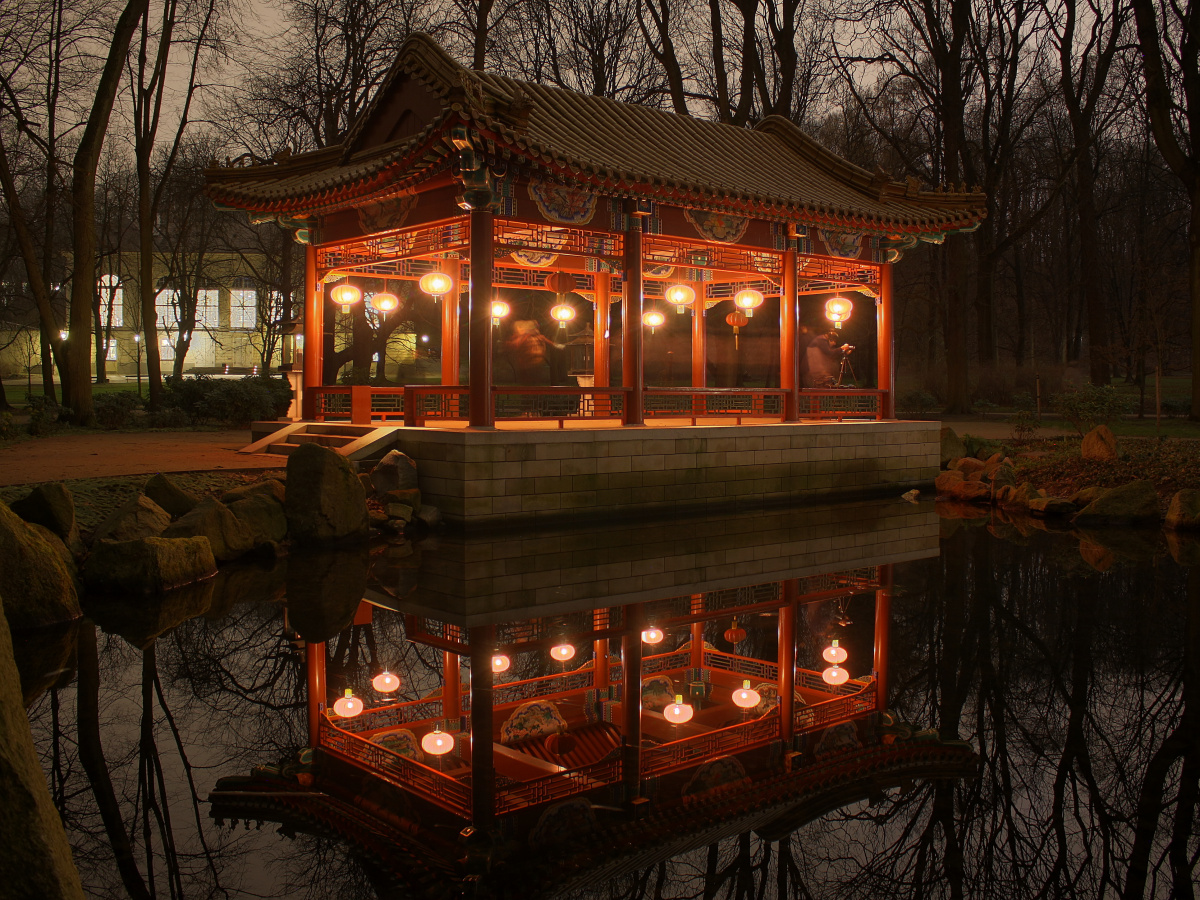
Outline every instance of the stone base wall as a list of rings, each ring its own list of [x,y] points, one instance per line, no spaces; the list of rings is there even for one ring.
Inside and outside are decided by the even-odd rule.
[[[665,428],[575,429],[530,431],[411,428],[399,429],[395,446],[417,462],[423,501],[438,507],[447,523],[464,526],[506,526],[515,522],[538,523],[575,518],[615,517],[632,512],[679,513],[699,508],[712,510],[808,500],[870,496],[932,484],[939,469],[939,423],[893,421]]]

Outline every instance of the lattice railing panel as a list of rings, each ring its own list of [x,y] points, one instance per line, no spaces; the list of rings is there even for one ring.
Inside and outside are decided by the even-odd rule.
[[[714,389],[709,390],[678,388],[662,389],[648,388],[644,394],[644,410],[647,417],[741,417],[782,418],[785,392],[780,390],[747,391]]]
[[[624,391],[620,389],[582,388],[516,389],[501,387],[493,390],[495,418],[499,420],[528,419],[621,419]]]
[[[881,407],[882,392],[832,388],[827,390],[801,390],[799,398],[798,415],[803,419],[825,419],[850,417],[863,418],[878,418]]]
[[[347,719],[338,718],[336,727],[347,732],[360,733],[377,729],[398,726],[413,722],[441,719],[444,714],[441,698],[429,698],[365,709],[360,715]]]
[[[403,257],[418,257],[435,253],[467,249],[469,238],[469,221],[465,218],[459,218],[416,228],[392,231],[318,248],[317,253],[317,266],[320,271],[357,268],[377,262],[393,260]]]
[[[656,235],[643,237],[643,256],[659,264],[677,265],[765,275],[778,278],[782,276],[783,270],[782,254],[777,252],[756,250],[724,245],[705,244],[671,239]]]
[[[745,676],[763,681],[778,682],[778,665],[771,662],[724,653],[720,651],[706,650],[704,654],[704,665],[709,668]]]
[[[510,703],[518,703],[546,696],[583,691],[594,686],[594,670],[587,669],[514,682],[493,685],[493,704],[497,706]]]
[[[529,807],[571,796],[619,782],[621,777],[621,760],[615,759],[602,761],[498,790],[496,797],[496,812],[501,815]]]
[[[622,235],[565,226],[524,223],[506,219],[496,219],[494,229],[494,246],[499,250],[538,250],[551,253],[617,259],[622,255],[624,242]]]
[[[794,726],[796,734],[822,729],[849,719],[873,712],[876,707],[876,690],[873,684],[854,694],[815,704],[796,708],[794,714]]]
[[[767,743],[778,738],[780,733],[780,718],[776,715],[769,715],[740,724],[642,750],[641,777],[662,774],[697,765],[716,757]]]

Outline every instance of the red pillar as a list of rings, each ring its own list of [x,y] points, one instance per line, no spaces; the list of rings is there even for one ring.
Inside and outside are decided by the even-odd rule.
[[[623,682],[622,708],[623,712],[623,779],[626,801],[631,802],[640,795],[641,741],[641,721],[642,703],[641,678],[643,614],[639,603],[626,607],[626,629],[622,636]]]
[[[311,389],[322,385],[324,314],[322,290],[317,276],[316,249],[311,243],[305,246],[305,280],[303,336],[304,340],[303,371],[303,392],[302,418],[312,419],[315,411],[315,395]]]
[[[451,290],[441,298],[441,381],[443,385],[457,385],[459,378],[459,305],[460,299],[459,288],[460,280],[451,276],[452,284]]]
[[[325,670],[325,642],[307,642],[305,648],[306,674],[307,687],[309,742],[311,747],[317,747],[320,742],[320,721],[324,714],[327,701]]]
[[[702,668],[704,660],[704,621],[697,621],[691,625],[691,643],[689,664],[691,668]],[[691,597],[690,611],[694,615],[698,615],[703,612],[703,595],[694,593]]]
[[[893,583],[893,566],[889,564],[880,565],[880,576],[881,586],[876,592],[874,636],[874,665],[876,681],[876,709],[882,712],[888,708],[888,699],[887,695],[889,687],[888,670],[888,647],[890,628],[890,611]]]
[[[877,307],[877,385],[879,390],[885,392],[880,401],[880,418],[890,419],[895,417],[895,393],[893,287],[893,279],[892,264],[884,262],[881,266],[880,279],[880,290]]]
[[[493,329],[491,317],[493,255],[493,213],[487,209],[472,209],[470,215],[469,309],[469,424],[473,427],[494,427],[494,414],[491,395],[492,377],[492,347]]]
[[[642,224],[632,204],[628,203],[626,208],[627,222],[624,251],[624,273],[625,293],[622,304],[622,376],[622,385],[630,391],[626,394],[624,423],[628,425],[644,425],[643,396],[644,387],[642,318],[643,306],[642,236]]]
[[[780,304],[780,387],[787,392],[784,399],[784,421],[794,422],[799,420],[799,391],[801,384],[797,343],[799,332],[799,304],[797,294],[797,270],[798,258],[795,250],[789,249],[783,254],[783,274]]]
[[[707,354],[704,286],[703,282],[695,282],[692,286],[695,292],[695,298],[693,302],[692,319],[692,365],[691,386],[695,388],[706,388],[707,372]]]
[[[593,663],[594,669],[594,687],[598,690],[607,689],[609,682],[608,655],[608,638],[593,641],[594,659]],[[595,609],[593,617],[593,624],[596,629],[606,627],[608,619],[606,609]]]
[[[459,718],[461,714],[461,695],[460,662],[458,654],[450,651],[443,651],[443,717],[450,719]]]
[[[788,579],[782,583],[784,604],[779,611],[778,634],[778,651],[780,714],[780,737],[790,745],[794,732],[795,651],[795,625],[796,605],[799,592],[797,579]]]
[[[610,387],[610,322],[611,300],[611,277],[609,273],[595,273],[594,345],[594,387]]]
[[[490,830],[495,818],[495,776],[493,750],[493,676],[491,661],[494,652],[495,626],[477,626],[470,629],[469,636],[471,668],[471,700],[470,723],[471,730],[472,806],[472,824],[477,830],[485,832]]]

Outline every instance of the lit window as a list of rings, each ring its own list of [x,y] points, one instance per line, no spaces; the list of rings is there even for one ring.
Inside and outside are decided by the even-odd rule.
[[[230,323],[230,329],[252,329],[256,327],[257,321],[257,293],[252,279],[243,277],[235,279],[231,292]]]
[[[163,339],[160,348],[160,361],[173,361],[175,358],[175,347],[169,340]]]
[[[219,303],[219,291],[215,289],[206,289],[197,291],[196,328],[204,328],[215,329],[220,326]]]
[[[113,327],[123,327],[123,290],[117,277],[112,275],[105,275],[100,278],[99,287],[101,322],[102,327],[108,327],[110,320]]]
[[[155,300],[155,308],[159,328],[169,330],[175,328],[179,324],[178,305],[179,290],[171,289],[162,289],[157,294]]]
[[[107,346],[105,359],[109,362],[118,362],[118,345],[117,340],[113,339],[108,342]]]

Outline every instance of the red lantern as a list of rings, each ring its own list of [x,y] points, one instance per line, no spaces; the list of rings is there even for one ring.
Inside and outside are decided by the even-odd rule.
[[[732,697],[734,704],[743,709],[749,709],[757,706],[761,699],[761,695],[750,687],[751,682],[744,679],[742,688],[734,691]]]
[[[577,287],[577,280],[573,275],[563,272],[555,272],[548,276],[545,283],[546,288],[560,295],[570,293],[575,291]]]
[[[738,626],[736,618],[734,618],[731,627],[724,632],[724,637],[726,641],[732,644],[738,644],[746,638],[747,634],[746,630]]]
[[[685,723],[693,717],[694,709],[690,704],[686,704],[682,702],[682,695],[676,695],[675,702],[669,705],[663,709],[663,715],[666,720],[676,725]]]
[[[738,337],[740,329],[748,324],[748,318],[745,313],[739,310],[727,314],[726,321],[732,327],[735,338],[735,349],[738,349]]]

